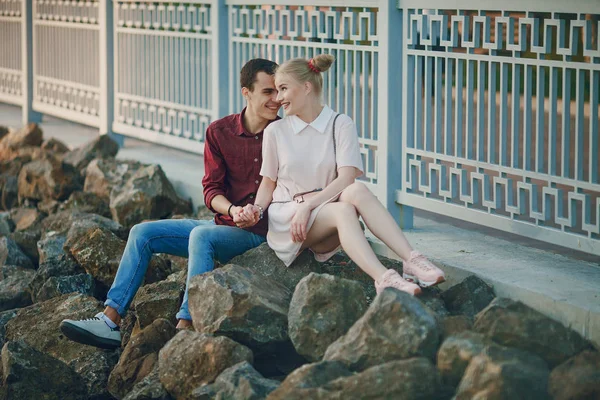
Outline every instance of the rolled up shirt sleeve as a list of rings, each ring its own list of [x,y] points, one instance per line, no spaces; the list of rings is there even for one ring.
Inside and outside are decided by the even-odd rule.
[[[225,196],[226,190],[225,184],[226,170],[226,166],[221,152],[217,145],[213,128],[210,125],[207,129],[205,138],[204,159],[204,164],[205,174],[202,181],[204,200],[205,204],[211,211],[216,212],[211,205],[212,201],[216,196],[221,195]]]

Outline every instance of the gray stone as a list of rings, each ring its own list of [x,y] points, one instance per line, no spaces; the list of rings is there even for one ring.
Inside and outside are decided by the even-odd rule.
[[[64,255],[58,258],[53,258],[48,260],[40,265],[33,279],[30,283],[28,291],[31,293],[33,303],[37,302],[37,294],[49,278],[54,277],[63,277],[81,274],[85,272],[74,260]]]
[[[133,301],[132,304],[137,316],[136,330],[142,330],[149,326],[156,320],[161,318],[169,321],[173,324],[178,323],[175,317],[180,308],[185,288],[185,283],[169,281],[166,280],[146,285],[140,288]]]
[[[495,297],[493,288],[476,276],[471,275],[458,284],[453,286],[441,294],[451,315],[465,315],[472,318],[489,304]]]
[[[30,199],[35,201],[50,200],[64,200],[68,198],[72,192],[81,188],[82,184],[80,176],[76,169],[62,162],[57,158],[48,156],[41,159],[32,161],[24,166],[21,170],[18,177],[18,187],[19,199]]]
[[[6,210],[10,210],[18,205],[18,178],[17,176],[2,174],[0,177],[0,209]]]
[[[458,387],[455,398],[457,400],[466,400],[484,398],[490,400],[537,400],[548,399],[549,395],[547,390],[549,371],[545,361],[533,354],[516,349],[493,345],[487,347],[478,355],[472,358]]]
[[[117,365],[113,370],[108,381],[108,389],[116,398],[123,398],[132,390],[134,386],[151,373],[157,364],[159,351],[175,334],[175,328],[171,323],[164,319],[158,319],[149,326],[136,335],[131,338],[124,350]]]
[[[35,399],[54,400],[83,400],[87,398],[86,388],[81,378],[70,368],[64,363],[38,351],[21,340],[8,342],[3,346],[1,355],[2,373],[0,387],[0,398],[7,400]]]
[[[47,140],[41,145],[41,149],[47,151],[52,152],[57,154],[61,154],[65,153],[69,151],[69,149],[67,145],[61,141],[55,138],[51,138]]]
[[[219,376],[213,384],[201,386],[193,391],[191,395],[192,399],[202,400],[215,399],[242,400],[263,400],[274,390],[279,386],[279,382],[271,379],[266,379],[258,372],[248,362],[244,361],[229,368],[224,371]]]
[[[42,302],[65,294],[74,293],[78,293],[90,296],[94,296],[95,286],[93,276],[86,274],[81,274],[77,275],[56,277],[50,277],[44,284],[37,293],[35,297],[35,302]]]
[[[549,392],[554,400],[595,399],[600,399],[600,353],[596,351],[585,351],[571,358],[554,369],[551,373],[549,380]]]
[[[32,262],[34,266],[39,265],[39,256],[37,244],[40,238],[41,232],[37,229],[26,231],[15,231],[7,236],[14,241],[20,249]]]
[[[52,259],[60,258],[61,256],[65,255],[63,248],[66,241],[66,235],[55,235],[51,236],[47,235],[45,239],[40,240],[37,244],[39,259],[39,263],[44,263]]]
[[[4,311],[13,309],[25,307],[31,304],[31,298],[27,290],[29,284],[33,279],[36,272],[32,270],[14,266],[5,266],[0,268],[0,311]]]
[[[17,244],[11,239],[7,237],[0,237],[0,267],[5,265],[18,266],[25,268],[33,269],[34,265],[31,259],[27,257]]]
[[[72,360],[69,365],[83,380],[86,386],[88,394],[86,400],[113,400],[113,396],[108,392],[107,383],[111,372],[119,360],[119,353],[114,351],[98,351],[100,352],[85,355],[79,358]]]
[[[125,160],[117,160],[113,158],[98,158],[91,161],[87,167],[85,175],[84,192],[92,193],[102,198],[109,198],[111,192],[114,187],[123,186],[131,177],[143,164],[135,161]]]
[[[453,336],[448,337],[442,344],[437,355],[437,367],[445,383],[456,388],[463,376],[464,372],[473,358],[478,355],[488,346],[493,344],[491,340],[480,334],[470,331],[466,331]]]
[[[327,348],[332,343],[347,332],[350,327],[363,315],[367,308],[366,297],[362,286],[357,282],[338,278],[330,275],[310,273],[307,277],[303,278],[296,287],[290,305],[288,315],[288,322],[289,336],[297,351],[308,360],[313,362],[321,360]]]
[[[423,357],[433,360],[438,347],[440,332],[437,322],[433,316],[420,301],[408,294],[392,288],[387,288],[380,294],[376,298],[367,311],[350,329],[347,334],[341,337],[328,348],[323,360],[338,360],[343,362],[355,371],[361,371],[372,366],[395,360],[416,357]]]
[[[94,158],[113,157],[117,154],[119,147],[117,143],[107,135],[100,135],[95,139],[65,154],[64,158],[64,162],[75,167],[78,171],[83,171]]]
[[[122,400],[171,400],[173,399],[166,390],[160,381],[159,374],[158,365],[156,365],[152,372],[135,385],[129,393]]]
[[[61,210],[76,210],[85,213],[96,214],[107,218],[111,218],[111,214],[109,206],[109,201],[108,196],[104,197],[99,196],[94,193],[79,191],[75,191],[71,195],[60,207]]]
[[[8,235],[15,230],[15,224],[13,220],[12,220],[9,212],[0,212],[0,236],[6,236]]]
[[[5,340],[6,329],[6,325],[11,319],[15,317],[17,313],[17,312],[16,308],[11,310],[7,310],[7,311],[0,312],[0,349],[4,346]]]
[[[182,330],[166,344],[159,353],[159,374],[161,383],[174,398],[188,398],[194,389],[202,385],[211,383],[227,368],[244,361],[252,363],[253,357],[251,350],[244,346],[226,337],[216,337],[187,330]]]
[[[497,343],[509,347],[513,347],[536,354],[544,359],[552,369],[573,356],[587,349],[591,349],[592,345],[577,332],[568,328],[520,302],[516,302],[512,300],[503,298],[497,298],[484,310],[477,316],[474,326],[475,331],[482,333]]]
[[[473,321],[469,317],[462,315],[456,316],[448,316],[440,320],[439,323],[442,330],[443,339],[460,333],[465,331],[469,331],[473,329]]]
[[[291,294],[284,286],[269,278],[261,276],[245,268],[231,264],[221,268],[192,278],[188,289],[189,309],[195,329],[199,332],[226,336],[249,347],[258,353],[273,352],[289,341],[287,329],[288,325],[287,316]]]

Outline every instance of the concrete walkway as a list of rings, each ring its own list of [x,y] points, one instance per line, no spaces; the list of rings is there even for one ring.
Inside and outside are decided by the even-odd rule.
[[[519,300],[572,327],[600,347],[600,256],[586,254],[506,233],[429,213],[416,211],[415,228],[405,232],[410,242],[418,249],[445,267],[448,279],[447,286],[457,283],[469,274],[475,274],[493,285],[497,295]],[[125,139],[125,145],[117,155],[118,159],[131,159],[143,162],[160,164],[180,195],[193,200],[195,206],[202,204],[202,191],[203,161],[201,156],[159,146],[132,139]],[[45,116],[42,125],[45,138],[54,137],[74,148],[94,138],[98,133],[96,129]],[[20,127],[20,108],[7,105],[0,104],[0,125]],[[374,240],[372,245],[381,254],[397,259],[381,242]]]

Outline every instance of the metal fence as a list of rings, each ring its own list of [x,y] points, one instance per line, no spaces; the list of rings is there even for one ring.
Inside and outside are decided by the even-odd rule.
[[[264,57],[279,62],[295,57],[309,57],[321,53],[333,54],[337,61],[325,77],[324,99],[331,107],[352,117],[357,124],[367,183],[404,227],[412,226],[412,207],[427,210],[600,255],[599,105],[600,77],[600,3],[596,0],[533,0],[521,1],[457,0],[451,4],[438,0],[324,0],[312,2],[297,0],[222,0],[175,2],[166,0],[132,1],[0,0],[0,55],[0,99],[23,107],[24,120],[35,120],[42,112],[100,128],[100,134],[119,133],[201,154],[205,129],[211,121],[244,107],[238,84],[238,71],[249,58]]]

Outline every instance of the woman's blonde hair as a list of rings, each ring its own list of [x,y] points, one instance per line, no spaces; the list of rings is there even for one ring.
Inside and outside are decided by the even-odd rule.
[[[321,94],[323,86],[323,79],[321,73],[327,71],[331,66],[335,59],[336,58],[329,54],[320,54],[309,60],[298,58],[287,61],[280,65],[276,70],[276,74],[287,75],[301,83],[309,82],[312,84],[317,96]]]

